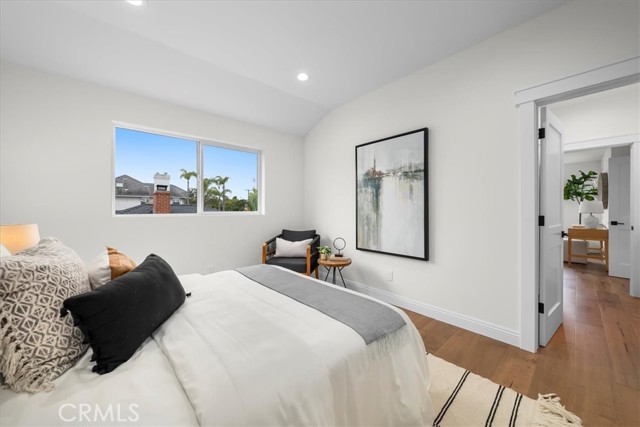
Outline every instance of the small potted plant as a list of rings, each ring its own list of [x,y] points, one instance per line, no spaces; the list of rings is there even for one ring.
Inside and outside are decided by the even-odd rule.
[[[325,260],[329,259],[329,257],[331,253],[332,252],[330,247],[328,246],[320,246],[318,247],[318,251],[320,254],[320,259]]]
[[[580,178],[572,174],[570,178],[566,182],[564,188],[564,200],[572,200],[578,202],[579,206],[584,201],[594,201],[598,194],[598,189],[596,181],[598,174],[594,171],[590,170],[587,174],[580,169]],[[583,214],[579,213],[579,224],[582,223],[581,218]]]

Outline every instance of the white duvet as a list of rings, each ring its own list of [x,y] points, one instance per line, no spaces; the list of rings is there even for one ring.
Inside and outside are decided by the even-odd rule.
[[[432,424],[433,412],[428,393],[429,378],[422,339],[407,317],[399,310],[408,325],[393,333],[393,338],[365,345],[362,339],[353,329],[311,308],[256,283],[233,270],[207,275],[188,275],[179,277],[186,291],[192,295],[154,334],[129,361],[109,374],[101,376],[91,372],[90,355],[86,355],[76,366],[56,381],[54,392],[31,395],[0,391],[0,426],[33,425],[52,425],[221,426],[415,426]]]

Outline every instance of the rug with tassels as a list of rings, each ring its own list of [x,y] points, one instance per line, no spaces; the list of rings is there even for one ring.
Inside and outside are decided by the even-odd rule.
[[[552,427],[569,426],[573,427],[582,425],[581,418],[563,408],[557,395],[540,395],[538,399],[534,400],[468,371],[428,353],[427,358],[432,380],[430,392],[436,416],[433,426],[450,427],[495,426],[499,427],[514,426],[537,426]]]

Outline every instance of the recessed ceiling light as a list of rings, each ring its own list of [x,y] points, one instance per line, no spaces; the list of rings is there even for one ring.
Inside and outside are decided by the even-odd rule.
[[[309,79],[309,75],[306,73],[302,72],[298,74],[297,77],[298,80],[303,82],[308,80]]]
[[[125,0],[130,4],[136,6],[142,6],[144,2],[144,0]]]

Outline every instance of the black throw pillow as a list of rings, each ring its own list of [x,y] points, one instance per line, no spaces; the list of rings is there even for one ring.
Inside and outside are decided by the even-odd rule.
[[[185,291],[171,267],[159,256],[151,254],[139,266],[127,273],[90,292],[70,297],[64,301],[60,315],[64,316],[71,311],[75,324],[83,332],[85,339],[93,349],[93,360],[97,361],[92,371],[101,374],[110,372],[129,359],[154,330],[164,322],[185,300]]]
[[[316,230],[312,230],[298,231],[283,229],[282,232],[282,239],[290,241],[300,241],[308,239],[313,239],[316,235]]]

